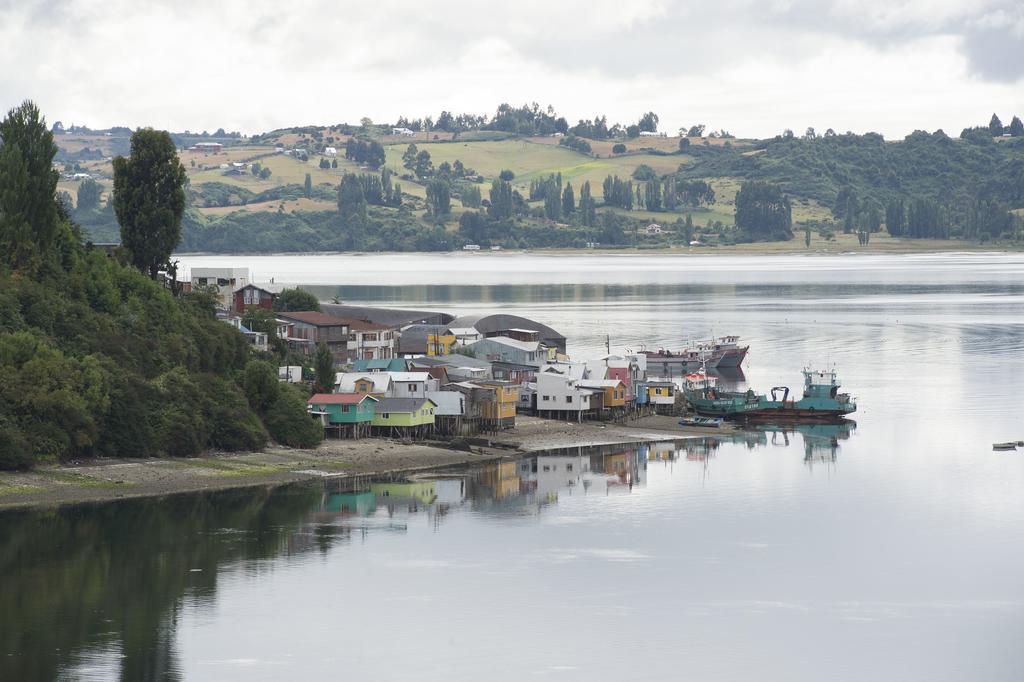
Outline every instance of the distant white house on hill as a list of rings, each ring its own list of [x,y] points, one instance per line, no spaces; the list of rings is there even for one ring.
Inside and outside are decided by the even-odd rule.
[[[637,229],[641,234],[650,235],[662,235],[665,231],[661,226],[655,223],[652,223]]]
[[[392,127],[392,135],[412,136],[415,135],[414,131],[408,128],[404,127]]]
[[[337,156],[337,149],[334,147],[326,147],[323,151],[323,155],[326,156],[333,157]]]

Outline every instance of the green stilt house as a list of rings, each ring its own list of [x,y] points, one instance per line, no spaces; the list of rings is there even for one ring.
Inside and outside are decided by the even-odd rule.
[[[422,398],[383,398],[377,406],[372,420],[373,432],[377,435],[407,437],[425,437],[433,434],[435,423],[436,402],[423,396]]]
[[[336,432],[338,436],[357,438],[369,435],[379,399],[364,393],[336,393],[332,394],[315,394],[307,400],[309,414],[319,418],[327,433]]]

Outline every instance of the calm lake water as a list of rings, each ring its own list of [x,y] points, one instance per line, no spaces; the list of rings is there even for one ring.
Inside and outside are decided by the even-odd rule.
[[[0,679],[265,680],[320,678],[402,680],[556,679],[847,680],[1020,680],[1024,662],[1024,452],[992,452],[992,442],[1024,438],[1024,256],[1011,255],[707,257],[460,255],[187,257],[182,265],[249,265],[256,281],[304,284],[323,298],[456,312],[503,310],[547,322],[568,336],[569,353],[581,359],[603,353],[606,333],[614,350],[679,346],[687,338],[734,332],[751,344],[744,381],[757,389],[800,384],[800,367],[833,364],[860,407],[854,427],[757,432],[664,445],[570,450],[420,479],[310,485],[0,515]]]

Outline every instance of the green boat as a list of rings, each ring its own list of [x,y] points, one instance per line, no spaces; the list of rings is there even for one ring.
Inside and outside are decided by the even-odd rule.
[[[684,385],[684,393],[689,403],[697,414],[746,421],[836,421],[856,411],[856,404],[849,394],[839,392],[840,385],[835,371],[803,369],[804,389],[801,399],[789,400],[789,387],[774,387],[769,396],[749,390],[742,392],[721,391],[716,388],[714,379],[702,373],[687,375]]]

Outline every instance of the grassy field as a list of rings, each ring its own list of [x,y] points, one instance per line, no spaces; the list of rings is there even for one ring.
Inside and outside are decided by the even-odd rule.
[[[282,205],[285,213],[292,213],[298,211],[337,211],[337,203],[320,200],[303,198],[289,199],[278,201],[269,201],[252,203],[242,206],[209,207],[197,209],[204,215],[220,217],[235,212],[277,212]]]
[[[626,154],[637,153],[642,153],[647,150],[656,150],[660,152],[674,153],[679,150],[680,137],[674,136],[667,137],[641,137],[629,139],[597,140],[588,140],[591,146],[592,153],[599,157],[605,157],[614,156],[612,149],[615,144],[621,143],[626,146]],[[689,138],[691,146],[707,144],[717,146],[725,144],[727,140],[717,138]],[[549,136],[547,137],[530,137],[530,141],[537,144],[552,145],[559,145],[561,138]],[[735,146],[744,147],[749,145],[751,141],[731,139],[727,141]]]
[[[602,197],[602,183],[606,176],[613,175],[629,178],[639,164],[647,164],[660,174],[673,173],[681,163],[692,164],[692,159],[684,155],[665,156],[648,154],[635,154],[599,159],[578,153],[560,146],[522,139],[497,141],[416,144],[418,149],[428,151],[435,167],[444,162],[453,163],[458,160],[490,181],[506,168],[517,175],[512,184],[525,195],[531,181],[555,173],[561,173],[564,182],[572,182],[578,198],[579,189],[585,181],[590,181],[592,193],[597,197]],[[408,141],[386,147],[386,162],[388,167],[397,172],[407,173],[402,164],[402,155],[409,145]]]

